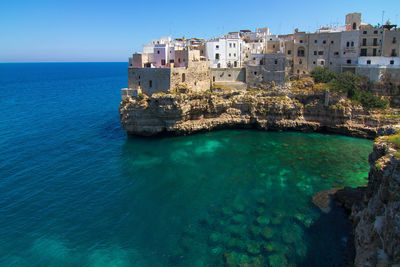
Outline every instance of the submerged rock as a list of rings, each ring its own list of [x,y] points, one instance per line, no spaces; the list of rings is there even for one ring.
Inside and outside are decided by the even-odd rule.
[[[272,238],[274,234],[274,233],[273,229],[269,227],[265,227],[261,232],[261,236],[265,239],[268,240]]]
[[[248,254],[252,255],[256,255],[260,254],[261,250],[260,251],[260,246],[256,243],[254,242],[250,242],[252,243],[247,244],[247,249],[246,249],[248,253]]]
[[[326,213],[330,212],[331,208],[331,203],[333,195],[341,188],[331,188],[331,189],[320,191],[313,195],[312,202],[317,206],[324,212]]]
[[[246,216],[245,216],[241,214],[237,214],[232,217],[232,221],[235,223],[240,224],[244,223],[246,220]]]
[[[268,217],[262,216],[260,216],[256,218],[256,223],[261,226],[264,226],[269,224],[270,223],[270,219]]]
[[[269,265],[272,267],[280,267],[287,266],[287,261],[286,257],[280,254],[274,254],[269,256],[268,257]]]

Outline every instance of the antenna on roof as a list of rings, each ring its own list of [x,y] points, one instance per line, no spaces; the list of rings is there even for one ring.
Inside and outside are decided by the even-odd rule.
[[[384,21],[384,15],[385,11],[383,9],[382,14],[382,18],[381,25],[383,25]]]

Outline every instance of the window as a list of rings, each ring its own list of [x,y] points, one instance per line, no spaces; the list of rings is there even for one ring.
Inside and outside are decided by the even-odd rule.
[[[333,42],[335,41],[331,40],[331,44],[335,43]]]
[[[374,38],[373,41],[373,46],[377,46],[378,45],[377,38]]]
[[[157,54],[160,54],[160,52],[161,51],[157,50]]]
[[[371,64],[371,60],[367,60],[367,64]]]
[[[323,44],[326,44],[326,40],[323,40]]]
[[[335,53],[333,54],[338,56],[339,54],[339,52],[333,52]]]
[[[231,77],[231,74],[228,74],[228,77]]]
[[[220,58],[218,53],[215,54],[215,59],[218,60],[220,59],[218,58]]]
[[[138,83],[138,86],[142,85],[141,84],[140,80]]]
[[[185,82],[185,73],[182,73],[182,82]]]
[[[256,60],[255,56],[254,58],[253,56],[253,60]]]
[[[139,74],[138,78],[140,81],[141,76]]]
[[[352,26],[353,30],[355,30],[357,29],[357,27],[356,23],[353,23],[353,28]]]
[[[373,56],[376,56],[377,54],[377,49],[374,48],[373,51]]]
[[[352,40],[351,45],[351,47],[354,47],[354,42]]]
[[[324,65],[324,61],[322,61],[321,60],[320,65]]]
[[[220,68],[221,66],[221,64],[219,62],[217,65],[217,68]]]
[[[324,53],[324,51],[318,51],[318,55],[323,55]]]
[[[234,57],[236,57],[236,53],[234,53]]]
[[[299,60],[299,64],[301,65],[302,64],[302,60]]]
[[[393,65],[394,65],[394,60],[390,60],[390,64]]]
[[[232,43],[231,44],[230,42],[229,47],[232,48]]]
[[[396,57],[397,56],[396,49],[392,49],[391,55],[392,57]]]
[[[351,64],[351,60],[349,58],[346,62],[347,64]]]
[[[275,60],[274,63],[277,64],[278,64],[278,60]]]
[[[178,58],[178,62],[180,63],[181,62],[181,58]]]
[[[166,64],[166,60],[164,59],[161,60],[161,65],[165,65]]]
[[[300,43],[303,43],[303,40],[300,40]]]
[[[396,41],[396,37],[393,37],[393,39],[392,43],[394,44],[398,41]]]
[[[229,53],[229,57],[231,57],[231,53]]]
[[[362,40],[362,45],[365,46],[367,45],[367,40],[368,39],[364,38]]]
[[[151,89],[152,85],[152,80],[150,80],[149,82],[149,86]]]
[[[346,45],[346,47],[349,47],[350,46],[350,42],[347,42]]]
[[[314,43],[317,43],[319,41],[315,40],[314,39]]]
[[[300,57],[304,57],[305,55],[305,51],[304,47],[300,47],[299,49],[298,47],[298,51],[297,56]]]
[[[233,45],[234,49],[236,46],[236,44],[234,42]]]
[[[313,62],[314,66],[316,63],[314,60]]]
[[[174,59],[172,59],[171,58],[170,63],[174,63]]]
[[[363,31],[363,34],[367,34],[367,31]]]
[[[254,75],[257,75],[257,72],[254,72]]]
[[[213,76],[213,82],[215,82],[215,76]]]
[[[361,49],[360,56],[367,56],[367,49]]]
[[[288,50],[287,53],[289,56],[291,54],[291,50]]]
[[[275,48],[275,45],[273,45],[273,48]]]
[[[378,31],[376,30],[375,29],[374,34],[378,34]]]
[[[216,49],[219,49],[219,45],[216,45]]]
[[[314,55],[317,55],[317,51],[314,51]]]

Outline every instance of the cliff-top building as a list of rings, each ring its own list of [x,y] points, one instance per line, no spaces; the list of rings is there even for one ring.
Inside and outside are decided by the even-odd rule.
[[[186,39],[173,39],[169,37],[163,37],[144,45],[142,53],[136,53],[129,59],[128,80],[128,87],[150,95],[156,92],[166,92],[175,91],[179,88],[196,91],[206,90],[218,84],[224,84],[234,88],[245,88],[249,86],[255,86],[259,83],[284,83],[286,76],[295,75],[302,76],[307,75],[317,67],[327,67],[332,71],[337,73],[348,71],[367,77],[374,81],[380,79],[384,74],[388,74],[394,82],[400,83],[400,65],[399,50],[400,31],[395,25],[388,24],[380,26],[373,26],[362,22],[360,13],[346,14],[345,25],[333,27],[322,27],[314,33],[302,32],[296,29],[293,34],[281,35],[272,35],[267,27],[259,28],[254,32],[247,30],[242,30],[226,34],[219,38],[215,38],[206,41],[198,38]]]

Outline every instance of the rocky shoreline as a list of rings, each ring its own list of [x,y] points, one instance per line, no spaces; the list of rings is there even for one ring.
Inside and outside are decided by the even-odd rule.
[[[392,266],[400,263],[400,176],[399,153],[394,156],[394,147],[385,141],[385,135],[395,134],[399,127],[397,118],[374,111],[369,111],[354,103],[339,93],[330,93],[316,90],[312,88],[293,89],[278,87],[263,88],[245,91],[218,90],[195,93],[154,94],[150,97],[143,95],[136,97],[127,97],[121,102],[119,110],[121,123],[128,134],[145,136],[168,135],[183,135],[218,129],[237,128],[251,128],[272,131],[329,132],[371,139],[378,137],[369,159],[370,167],[368,187],[353,189],[332,189],[314,196],[314,202],[329,213],[329,202],[332,195],[337,203],[347,209],[354,224],[355,246],[356,251],[355,266]]]
[[[388,137],[384,136],[378,138],[374,144],[373,151],[369,157],[370,168],[367,187],[353,188],[347,188],[339,190],[333,195],[336,203],[344,207],[349,213],[354,226],[355,244],[356,253],[355,262],[355,266],[400,266],[400,147],[388,142]]]
[[[127,97],[121,102],[119,110],[121,123],[128,134],[147,136],[153,136],[162,134],[171,135],[185,135],[197,132],[231,128],[251,128],[273,131],[329,132],[372,139],[380,135],[385,135],[392,132],[389,126],[395,124],[396,120],[376,112],[366,111],[359,105],[355,104],[339,93],[327,93],[323,91],[291,90],[278,89],[262,90],[238,91],[223,90],[219,91],[196,93],[154,94],[150,97],[143,95],[139,97]]]

